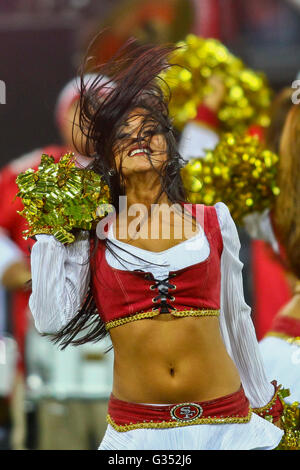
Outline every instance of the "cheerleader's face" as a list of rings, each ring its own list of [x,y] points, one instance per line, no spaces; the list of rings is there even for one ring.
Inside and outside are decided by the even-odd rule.
[[[113,148],[113,154],[115,159],[115,163],[118,173],[122,172],[125,177],[136,173],[140,173],[152,171],[159,171],[168,159],[166,140],[161,125],[154,120],[146,111],[141,108],[137,108],[130,113],[127,118],[121,126],[116,135],[116,139]]]

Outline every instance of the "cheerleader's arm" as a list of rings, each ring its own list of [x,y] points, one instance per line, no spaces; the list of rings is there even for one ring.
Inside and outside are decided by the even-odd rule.
[[[271,402],[276,390],[267,378],[260,353],[255,331],[251,316],[251,309],[246,303],[244,298],[242,272],[243,265],[239,258],[240,244],[238,233],[234,222],[226,205],[218,202],[215,206],[222,234],[223,242],[223,251],[221,259],[221,308],[220,323],[222,335],[228,352],[237,366],[245,393],[249,400],[252,408],[260,408]]]
[[[37,330],[41,333],[53,334],[61,330],[78,312],[84,299],[88,289],[90,277],[89,252],[89,233],[85,231],[81,231],[75,242],[69,245],[65,245],[56,240],[54,236],[43,234],[36,236],[37,242],[32,246],[31,257],[32,291],[29,301],[29,306],[33,316]]]

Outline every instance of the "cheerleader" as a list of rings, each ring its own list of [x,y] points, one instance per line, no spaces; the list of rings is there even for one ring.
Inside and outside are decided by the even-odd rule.
[[[291,298],[280,310],[274,320],[266,336],[260,343],[260,347],[268,375],[275,373],[277,378],[289,388],[292,394],[287,398],[288,402],[300,401],[299,385],[300,379],[300,352],[299,348],[300,342],[300,210],[299,206],[300,188],[300,162],[299,158],[300,144],[300,107],[295,105],[288,112],[281,136],[279,148],[280,158],[278,170],[278,184],[280,188],[280,192],[271,215],[266,214],[264,218],[260,220],[259,231],[271,244],[274,250],[285,265],[286,271],[289,275],[293,293]]]
[[[256,212],[245,217],[243,222],[246,230],[253,239],[252,246],[253,283],[254,293],[254,310],[255,326],[258,339],[262,339],[269,330],[275,317],[281,309],[291,298],[292,291],[286,274],[286,270],[279,259],[273,252],[277,253],[279,249],[279,245],[274,233],[269,215],[270,211],[268,209],[261,213]],[[275,97],[270,108],[270,116],[271,120],[270,125],[266,130],[264,139],[266,148],[278,154],[280,139],[288,112],[293,105],[292,100],[292,89],[287,87],[281,90]],[[270,251],[270,244],[274,248]]]
[[[138,46],[131,40],[114,58],[99,70],[99,76],[88,89],[82,86],[80,104],[80,127],[86,138],[86,155],[95,155],[95,160],[91,168],[105,177],[109,184],[115,213],[98,226],[96,232],[81,231],[73,244],[65,246],[50,235],[38,235],[31,254],[32,290],[29,304],[38,330],[49,335],[64,346],[110,336],[114,351],[114,381],[108,408],[108,427],[99,450],[151,449],[274,449],[279,443],[284,432],[278,427],[282,410],[277,384],[268,382],[262,363],[249,308],[244,301],[242,283],[242,264],[239,260],[240,245],[235,225],[226,206],[221,202],[212,207],[188,205],[180,175],[182,165],[168,112],[167,100],[162,94],[158,77],[161,71],[168,67],[167,58],[173,47]],[[169,226],[165,217],[158,217],[158,231],[153,235],[151,225],[157,210],[164,208],[172,212]],[[104,73],[116,83],[113,89],[99,80]],[[176,229],[186,223],[191,230],[178,237]],[[137,223],[133,214],[137,203],[142,215]],[[98,100],[104,88],[109,89],[104,100]],[[263,418],[268,414],[276,425]],[[79,341],[73,338],[81,332]],[[164,236],[167,227],[170,234]]]

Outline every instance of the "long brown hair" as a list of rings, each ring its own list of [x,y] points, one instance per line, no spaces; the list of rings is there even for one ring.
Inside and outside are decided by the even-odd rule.
[[[276,200],[274,212],[274,221],[279,239],[285,250],[288,266],[296,277],[300,280],[300,106],[293,105],[288,114],[282,134],[280,144],[280,156],[278,176],[278,184],[280,189],[280,193]]]
[[[271,121],[270,125],[267,129],[266,134],[266,147],[274,152],[278,154],[279,150],[280,140],[287,115],[293,104],[292,101],[292,96],[293,90],[289,87],[285,87],[277,94],[272,102],[271,107],[270,113]]]

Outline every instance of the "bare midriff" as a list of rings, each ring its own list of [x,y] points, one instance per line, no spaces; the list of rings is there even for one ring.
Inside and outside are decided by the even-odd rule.
[[[111,329],[110,333],[114,348],[114,376],[113,393],[115,397],[125,401],[138,403],[165,404],[180,403],[194,401],[205,401],[221,397],[235,392],[239,390],[241,382],[237,368],[228,354],[221,336],[218,317],[189,317],[177,318],[169,314],[161,314],[151,319],[139,320]]]

